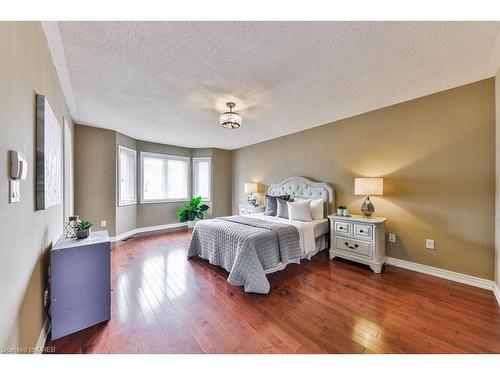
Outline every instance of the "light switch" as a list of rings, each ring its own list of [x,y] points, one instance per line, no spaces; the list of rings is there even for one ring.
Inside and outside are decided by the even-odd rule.
[[[101,227],[106,227],[107,223],[106,220],[102,220],[101,223]]]
[[[389,242],[394,243],[396,242],[396,234],[394,233],[390,233],[389,232],[388,237]]]
[[[9,180],[9,203],[16,203],[20,201],[20,185],[19,180]]]

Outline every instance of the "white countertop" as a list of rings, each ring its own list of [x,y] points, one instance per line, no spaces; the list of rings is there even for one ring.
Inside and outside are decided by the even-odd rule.
[[[360,215],[342,216],[334,215],[330,215],[327,217],[333,220],[339,220],[350,221],[363,222],[367,223],[376,224],[383,223],[388,220],[387,218],[379,217],[368,217]]]
[[[108,233],[105,229],[104,231],[91,232],[90,236],[84,239],[70,238],[66,238],[65,235],[61,236],[54,246],[52,247],[51,251],[64,249],[67,248],[81,246],[89,245],[106,242],[110,242]]]

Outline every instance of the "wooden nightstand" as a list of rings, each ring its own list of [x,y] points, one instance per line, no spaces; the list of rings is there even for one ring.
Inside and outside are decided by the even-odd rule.
[[[246,215],[250,214],[261,213],[265,211],[265,206],[261,206],[243,205],[239,205],[239,215]]]
[[[374,217],[370,218],[354,215],[350,217],[345,217],[333,215],[329,215],[330,223],[330,247],[329,254],[331,259],[335,258],[336,256],[368,265],[376,273],[380,273],[383,265],[386,259],[385,248],[385,224],[386,218]]]

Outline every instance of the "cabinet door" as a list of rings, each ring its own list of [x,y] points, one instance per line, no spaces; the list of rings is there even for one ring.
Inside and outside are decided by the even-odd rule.
[[[52,327],[52,339],[58,338],[110,319],[110,242],[94,244],[51,251],[51,305]]]

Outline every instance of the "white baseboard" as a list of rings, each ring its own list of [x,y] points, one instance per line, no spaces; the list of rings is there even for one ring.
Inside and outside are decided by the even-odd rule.
[[[498,304],[500,307],[500,290],[499,286],[495,283],[493,285],[493,292],[496,298]]]
[[[153,226],[137,228],[127,232],[114,236],[110,238],[111,242],[116,242],[132,236],[136,234],[143,233],[158,231],[170,229],[183,228],[187,228],[187,223],[173,223],[169,224]]]
[[[456,282],[492,291],[494,291],[495,282],[491,280],[481,278],[451,271],[416,263],[394,258],[387,257],[386,264],[392,265],[414,271],[445,279]]]
[[[46,316],[44,323],[35,347],[34,354],[41,354],[43,353],[43,349],[45,346],[48,335],[50,328],[50,320],[49,316]]]

